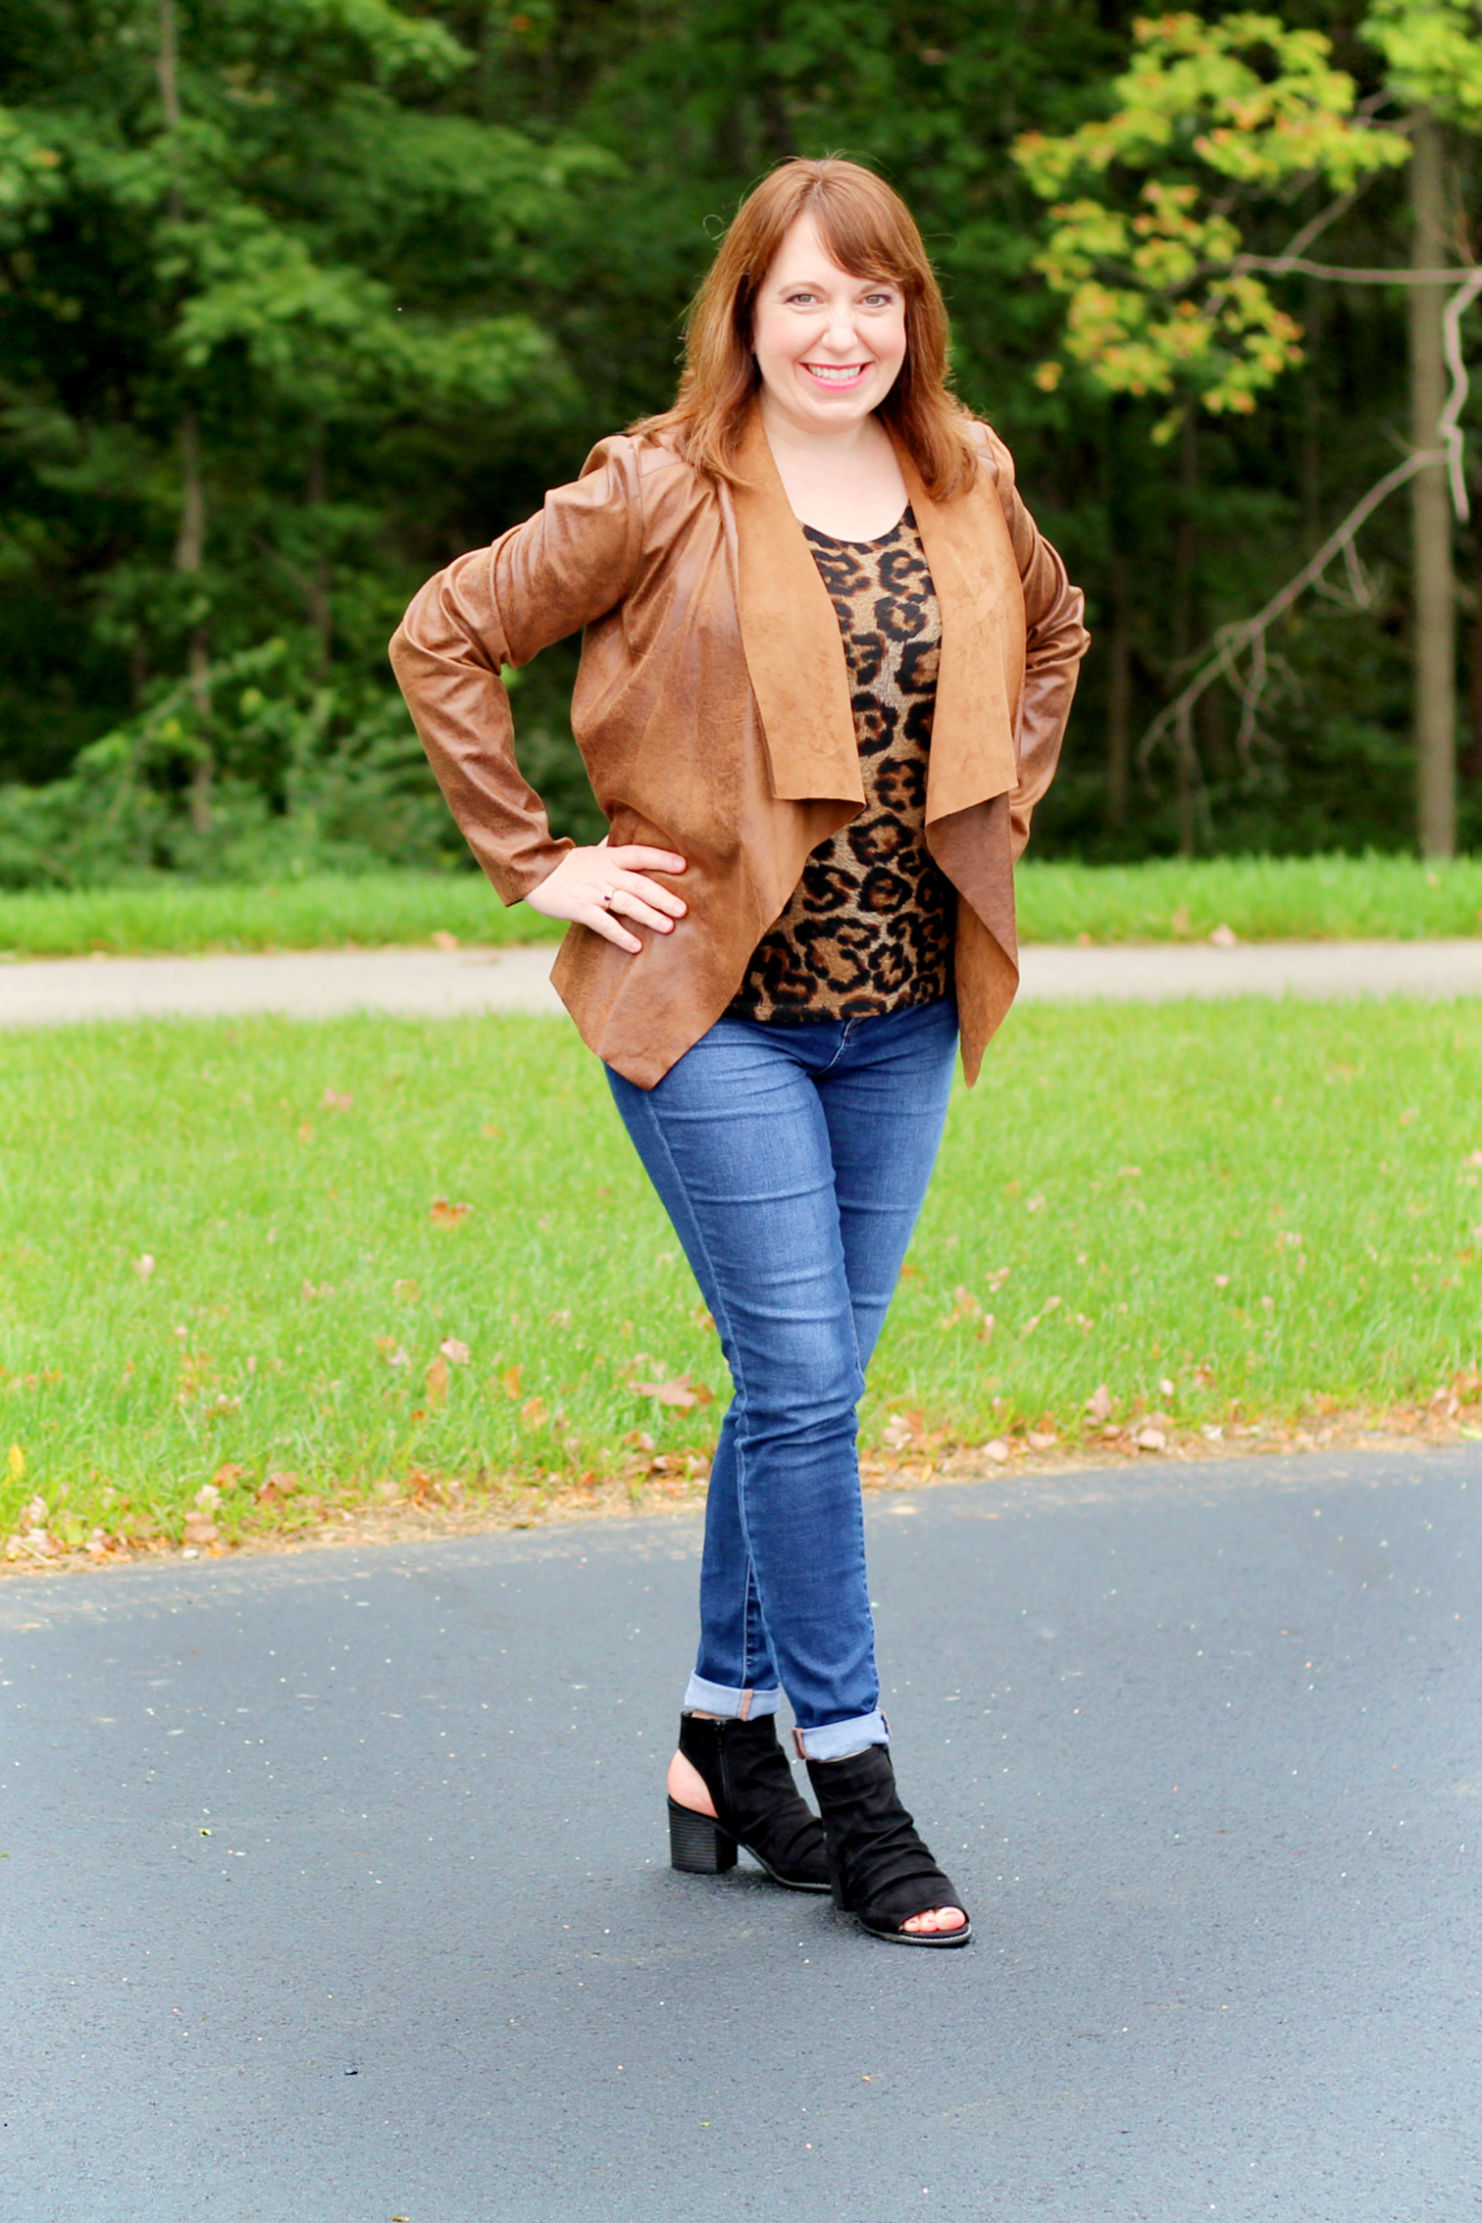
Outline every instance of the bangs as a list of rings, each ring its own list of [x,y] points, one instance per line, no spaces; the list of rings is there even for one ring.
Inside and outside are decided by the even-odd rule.
[[[912,293],[919,292],[923,277],[921,252],[909,238],[883,195],[854,189],[852,180],[822,179],[801,199],[794,216],[811,216],[823,247],[839,268],[859,279],[889,281]]]

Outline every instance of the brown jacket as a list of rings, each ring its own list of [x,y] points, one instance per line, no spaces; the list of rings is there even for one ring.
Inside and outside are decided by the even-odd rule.
[[[498,674],[580,628],[585,630],[571,726],[614,843],[648,843],[686,856],[686,918],[630,955],[579,924],[567,932],[552,977],[588,1046],[637,1085],[651,1087],[720,1015],[738,987],[753,949],[788,904],[810,850],[854,816],[864,798],[839,624],[754,412],[740,460],[748,484],[727,488],[700,475],[660,439],[620,435],[598,445],[576,482],[550,492],[540,513],[435,575],[413,601],[391,645],[391,661],[445,796],[474,854],[507,904],[523,898],[565,852],[513,757],[510,706]],[[960,894],[955,961],[964,1066],[970,1083],[1018,984],[1012,869],[1054,770],[1087,638],[1081,597],[1016,494],[1009,451],[984,427],[977,485],[948,503],[930,500],[907,454],[899,456],[941,609],[943,633],[927,796],[927,845]]]

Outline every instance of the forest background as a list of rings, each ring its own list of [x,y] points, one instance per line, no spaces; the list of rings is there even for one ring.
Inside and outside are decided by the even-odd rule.
[[[841,151],[881,168],[917,211],[953,310],[957,390],[1007,437],[1034,512],[1086,589],[1095,641],[1059,780],[1035,828],[1038,853],[1108,862],[1153,854],[1482,847],[1482,532],[1466,494],[1482,473],[1444,434],[1474,417],[1461,370],[1482,117],[1482,17],[1459,0],[1286,4],[1278,17],[1140,19],[1115,1],[581,0],[391,6],[388,0],[0,0],[0,886],[88,885],[167,871],[225,880],[382,865],[466,865],[390,681],[384,645],[409,594],[434,568],[528,514],[595,442],[671,396],[685,303],[741,193],[780,156]],[[577,648],[569,643],[516,677],[521,757],[563,831],[592,834],[595,821],[564,713]],[[1328,544],[1333,560],[1255,634],[1224,633],[1262,610]],[[1344,537],[1344,521],[1386,480],[1392,490]]]

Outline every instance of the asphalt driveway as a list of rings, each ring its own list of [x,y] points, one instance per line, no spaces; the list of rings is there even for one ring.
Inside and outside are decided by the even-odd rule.
[[[876,1946],[819,1901],[782,1893],[745,1866],[723,1881],[675,1877],[665,1865],[661,1779],[689,1649],[698,1529],[690,1517],[576,1525],[419,1545],[6,1581],[0,1588],[3,2210],[9,2223],[889,2223],[1195,2223],[1455,2223],[1482,2207],[1482,1985],[1477,1886],[1482,1770],[1477,1637],[1482,1446],[951,1487],[872,1501],[872,1564],[902,1781],[978,1917],[971,1951],[934,1957]]]

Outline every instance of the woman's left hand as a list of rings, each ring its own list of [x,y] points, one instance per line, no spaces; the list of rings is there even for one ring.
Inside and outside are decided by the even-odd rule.
[[[597,845],[570,849],[551,873],[525,896],[526,903],[543,916],[581,923],[632,955],[641,950],[643,941],[625,927],[624,920],[667,934],[688,909],[683,899],[647,878],[655,870],[675,875],[686,870],[686,859],[673,852],[632,844],[610,846],[606,841]]]

